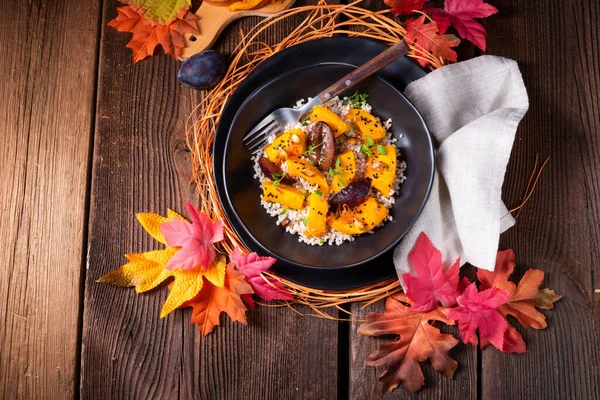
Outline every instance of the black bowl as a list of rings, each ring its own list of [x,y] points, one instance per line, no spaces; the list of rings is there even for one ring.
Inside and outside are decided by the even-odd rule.
[[[214,172],[219,196],[230,223],[244,244],[253,251],[278,257],[285,247],[284,242],[293,237],[278,227],[259,205],[260,197],[258,181],[253,180],[249,155],[241,145],[242,123],[251,126],[276,107],[293,105],[298,98],[311,96],[356,66],[362,64],[387,48],[383,43],[361,38],[338,37],[312,41],[286,49],[269,58],[253,71],[230,98],[222,113],[214,144]],[[371,85],[385,86],[390,96],[383,104],[371,94],[371,103],[375,106],[374,113],[382,117],[391,116],[394,120],[393,132],[397,135],[404,131],[405,136],[399,143],[402,158],[409,163],[407,177],[397,203],[409,204],[417,209],[411,218],[407,209],[394,211],[394,225],[404,224],[406,229],[399,229],[389,237],[396,236],[395,242],[407,231],[424,205],[433,179],[433,150],[426,127],[416,111],[401,94],[381,80],[374,78],[356,90],[371,91]],[[389,250],[378,257],[374,254],[357,263],[334,265],[321,262],[313,265],[292,260],[280,260],[271,268],[281,276],[301,284],[317,288],[344,290],[377,282],[395,276],[390,243]],[[415,63],[402,57],[376,74],[401,89],[411,82],[424,76],[425,72]],[[255,218],[254,213],[268,218],[268,225],[254,227],[246,226],[245,218]],[[296,242],[291,244],[300,253],[317,249]],[[274,92],[267,97],[258,97],[264,85]],[[377,230],[372,240],[375,244],[385,238]],[[337,250],[350,251],[349,246],[356,246],[356,242],[343,244]],[[312,75],[310,82],[298,81],[300,74]],[[398,121],[395,115],[404,115],[405,119]],[[275,80],[279,82],[275,85],[268,84]]]
[[[242,137],[263,117],[276,108],[293,105],[298,100],[318,93],[335,81],[351,71],[355,67],[339,64],[323,64],[303,68],[289,72],[271,81],[254,92],[239,109],[230,130],[223,167],[226,195],[235,217],[247,232],[265,252],[287,263],[303,267],[322,268],[341,268],[354,266],[370,261],[388,250],[397,243],[415,221],[427,196],[432,179],[434,162],[431,139],[423,121],[416,110],[398,90],[380,78],[371,78],[351,91],[367,92],[375,115],[384,120],[393,119],[393,133],[400,151],[400,159],[408,162],[407,181],[403,183],[395,204],[390,211],[394,220],[375,230],[375,234],[364,234],[340,246],[312,246],[299,242],[296,236],[285,233],[283,228],[275,225],[274,218],[268,215],[261,205],[261,184],[253,178],[251,155],[242,142]]]

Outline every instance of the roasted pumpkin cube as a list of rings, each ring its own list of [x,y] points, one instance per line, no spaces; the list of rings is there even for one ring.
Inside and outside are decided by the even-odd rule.
[[[364,225],[364,230],[365,232],[369,231],[373,229],[383,222],[384,219],[388,216],[389,210],[383,205],[379,203],[376,199],[369,197],[367,200],[356,207],[354,213]]]
[[[366,166],[364,176],[371,179],[373,187],[385,196],[389,196],[396,176],[396,147],[392,145],[384,146],[385,154],[381,154],[377,151],[373,151],[373,155],[369,159]]]
[[[370,231],[383,222],[388,215],[389,211],[386,207],[379,203],[373,198],[370,197],[362,203],[353,209],[346,211],[336,218],[332,216],[328,219],[328,224],[336,231],[346,234],[361,234]]]
[[[339,154],[336,158],[335,169],[342,172],[334,177],[331,183],[331,188],[333,192],[338,192],[349,184],[354,179],[356,170],[356,160],[354,152],[351,150],[347,151]]]
[[[321,171],[317,167],[312,165],[306,161],[297,157],[289,157],[286,162],[287,166],[287,175],[294,177],[298,177],[303,179],[312,185],[317,185],[319,189],[325,196],[329,196],[329,187],[325,177]]]
[[[329,226],[333,229],[339,232],[344,234],[355,235],[364,233],[364,223],[354,214],[345,214],[338,217],[337,218],[333,216],[329,217],[328,222]]]
[[[276,184],[273,182],[265,181],[263,184],[263,200],[278,203],[284,206],[297,210],[302,209],[304,205],[305,193],[300,189],[283,184]]]
[[[326,220],[327,222],[328,203],[319,195],[315,193],[311,193],[308,199],[309,210],[307,220],[307,228],[304,233],[305,236],[315,237],[319,237],[325,233],[327,226]]]
[[[368,137],[374,141],[382,140],[386,134],[386,130],[380,121],[373,115],[361,109],[351,108],[346,116],[346,118],[358,128],[360,134],[366,143],[366,137]]]
[[[323,105],[318,105],[313,107],[309,116],[311,122],[315,122],[320,121],[325,122],[329,126],[333,133],[336,138],[341,135],[344,134],[350,130],[350,126],[336,114]]]
[[[301,156],[306,150],[306,142],[307,138],[305,133],[300,128],[294,128],[285,132],[274,139],[274,141],[265,148],[265,152],[268,159],[279,166],[284,161],[291,156]]]

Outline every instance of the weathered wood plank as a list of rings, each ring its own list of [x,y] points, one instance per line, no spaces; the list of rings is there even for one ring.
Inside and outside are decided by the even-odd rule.
[[[84,234],[87,217],[85,209],[89,152],[95,95],[95,68],[97,53],[97,22],[100,10],[97,1],[16,1],[0,2],[0,73],[2,80],[0,87],[0,132],[3,143],[0,150],[0,207],[3,213],[0,223],[0,261],[0,398],[32,398],[63,399],[73,397],[78,375],[78,352],[77,348],[81,271],[83,266]]]
[[[199,93],[180,88],[175,77],[178,63],[160,55],[133,65],[126,45],[127,35],[117,33],[110,28],[104,28],[102,42],[90,228],[82,359],[82,398],[99,398],[129,397],[138,398],[269,398],[278,399],[307,398],[336,398],[337,324],[312,318],[301,318],[288,309],[261,307],[248,313],[248,327],[232,322],[222,316],[222,325],[205,339],[189,321],[190,310],[178,311],[161,321],[158,316],[167,288],[149,294],[135,295],[134,291],[95,283],[97,278],[123,263],[123,253],[150,249],[156,246],[135,222],[134,213],[142,210],[162,212],[168,207],[181,211],[186,201],[196,201],[195,189],[187,184],[191,167],[188,153],[178,147],[184,136],[184,121]],[[240,28],[247,32],[256,21],[254,17],[232,24],[216,47],[227,55],[237,43]],[[116,15],[114,0],[105,4],[103,26]]]
[[[492,1],[501,12],[487,21],[489,53],[510,57],[518,61],[529,93],[530,108],[518,132],[505,184],[505,198],[517,202],[533,165],[536,152],[543,158],[550,155],[550,161],[530,202],[519,218],[517,225],[502,237],[501,248],[513,248],[517,256],[519,278],[527,268],[537,268],[546,271],[545,284],[564,296],[553,311],[547,313],[549,329],[542,331],[520,329],[529,349],[523,356],[506,355],[492,349],[482,351],[482,394],[484,398],[510,399],[515,398],[574,398],[583,399],[600,398],[600,344],[598,340],[598,302],[594,298],[594,288],[598,286],[600,243],[600,115],[598,111],[600,96],[599,16],[600,8],[597,2],[587,0],[560,2],[538,1],[526,2],[508,1]]]

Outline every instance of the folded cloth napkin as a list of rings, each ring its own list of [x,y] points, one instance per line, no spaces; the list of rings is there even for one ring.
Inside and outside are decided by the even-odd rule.
[[[414,272],[408,261],[408,255],[421,232],[425,232],[442,253],[445,266],[460,256],[461,264],[468,263],[489,271],[494,269],[500,234],[516,223],[501,199],[501,190],[517,127],[528,108],[528,98],[519,69],[515,61],[497,56],[482,56],[467,61],[442,67],[407,86],[405,94],[420,112],[429,127],[437,150],[435,179],[429,199],[420,217],[395,250],[394,261],[397,273],[404,287],[403,274]]]

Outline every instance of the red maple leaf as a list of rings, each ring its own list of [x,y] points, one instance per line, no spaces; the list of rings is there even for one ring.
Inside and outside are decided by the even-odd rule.
[[[425,233],[421,233],[418,238],[413,249],[409,255],[409,260],[418,276],[403,274],[407,289],[406,295],[413,301],[412,310],[422,312],[428,311],[436,307],[438,300],[444,307],[451,307],[456,305],[456,298],[459,294],[457,290],[459,277],[460,258],[451,267],[444,269],[442,265],[442,255],[440,251],[436,249],[430,239]]]
[[[483,2],[483,0],[445,0],[444,6],[443,10],[436,8],[428,8],[423,11],[431,14],[435,22],[437,22],[440,33],[444,34],[451,24],[455,27],[460,36],[470,41],[482,50],[486,51],[486,38],[487,34],[484,27],[473,18],[484,18],[499,12],[496,8],[489,4]]]
[[[246,255],[242,255],[238,247],[229,256],[239,271],[246,276],[246,279],[251,286],[255,294],[264,300],[268,301],[275,300],[293,300],[293,296],[286,290],[282,283],[265,278],[261,273],[269,269],[276,261],[273,257],[262,257],[254,252]],[[248,305],[254,308],[255,304],[250,294],[246,294],[241,297]]]
[[[217,254],[212,244],[223,240],[223,223],[220,221],[213,223],[206,214],[201,212],[195,207],[188,202],[187,208],[192,220],[191,224],[184,220],[177,218],[161,224],[160,229],[164,236],[168,246],[181,248],[168,262],[164,268],[174,270],[182,267],[185,272],[197,266],[202,266],[206,269],[212,262]]]
[[[416,11],[421,10],[424,5],[428,0],[384,0],[385,4],[391,7],[391,12],[396,15],[409,15]]]
[[[464,343],[470,342],[478,328],[483,345],[484,339],[499,349],[503,350],[504,337],[508,324],[504,317],[496,310],[509,299],[509,291],[492,288],[479,292],[477,290],[476,284],[473,282],[457,300],[459,306],[451,309],[448,315],[449,319],[457,320],[459,329],[461,333]]]
[[[447,318],[448,309],[439,307],[426,313],[416,312],[411,307],[407,307],[398,300],[407,301],[401,294],[387,298],[385,312],[381,314],[372,313],[368,315],[365,322],[358,330],[359,334],[372,336],[391,335],[399,336],[394,341],[381,343],[378,349],[369,355],[366,362],[368,366],[382,367],[387,368],[379,379],[382,384],[382,393],[393,390],[401,382],[410,390],[414,392],[420,389],[425,381],[419,363],[429,359],[434,369],[448,378],[452,378],[458,363],[450,357],[449,352],[458,342],[452,335],[440,333],[439,329],[431,325],[429,321],[439,321],[453,326],[453,322]]]
[[[442,35],[438,33],[438,28],[435,20],[425,24],[425,15],[415,19],[411,19],[407,20],[405,25],[406,33],[404,38],[406,42],[417,46],[412,49],[420,65],[425,66],[430,62],[426,59],[430,54],[437,59],[445,60],[453,62],[457,62],[457,53],[450,48],[457,46],[461,41],[455,35]]]

